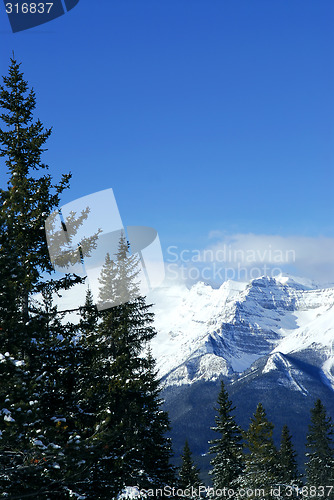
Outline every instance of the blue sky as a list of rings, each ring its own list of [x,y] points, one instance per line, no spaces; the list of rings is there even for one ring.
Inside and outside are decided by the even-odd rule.
[[[63,197],[64,203],[99,190],[112,187],[125,225],[147,225],[158,229],[164,252],[170,244],[182,248],[205,248],[235,234],[295,238],[334,238],[333,163],[333,70],[334,6],[332,0],[148,0],[80,0],[79,4],[67,14],[43,26],[15,34],[11,33],[4,7],[0,5],[0,58],[1,74],[6,74],[12,49],[20,62],[26,78],[36,91],[38,103],[36,114],[46,126],[53,126],[53,134],[44,158],[56,179],[62,172],[73,171],[71,189]]]

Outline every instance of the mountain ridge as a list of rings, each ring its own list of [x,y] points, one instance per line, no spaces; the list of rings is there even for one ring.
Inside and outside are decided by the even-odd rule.
[[[284,277],[276,278],[261,277],[253,280],[249,283],[225,282],[218,290],[200,282],[189,289],[172,289],[166,292],[174,295],[174,305],[166,312],[157,300],[155,308],[157,336],[152,345],[153,353],[156,358],[160,377],[168,384],[190,383],[194,380],[203,379],[211,380],[222,375],[231,376],[235,373],[242,373],[256,360],[273,352],[291,353],[315,345],[328,351],[327,365],[324,370],[334,387],[334,380],[331,375],[334,335],[334,288],[313,288]],[[209,370],[204,370],[204,363]],[[196,363],[198,368],[194,370]]]
[[[248,283],[225,282],[218,290],[199,282],[190,289],[178,285],[165,290],[160,302],[156,293],[154,311],[156,315],[155,325],[158,333],[152,345],[163,387],[163,398],[172,423],[172,437],[177,465],[186,438],[203,472],[203,480],[210,482],[207,473],[209,469],[208,441],[215,437],[210,427],[214,426],[215,407],[222,378],[236,409],[237,421],[242,428],[246,429],[258,403],[262,402],[269,418],[275,425],[274,437],[278,446],[283,425],[287,424],[292,434],[301,470],[304,462],[306,436],[310,419],[310,410],[318,398],[322,400],[330,414],[334,419],[334,287],[323,288],[309,281],[283,277],[274,278],[262,277]]]

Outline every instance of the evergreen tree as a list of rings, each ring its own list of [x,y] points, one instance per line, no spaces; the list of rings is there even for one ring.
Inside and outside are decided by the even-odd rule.
[[[171,453],[170,441],[164,436],[169,427],[167,414],[161,410],[162,401],[159,396],[160,391],[154,367],[154,361],[150,353],[145,354],[148,343],[156,333],[152,325],[153,317],[143,297],[137,297],[138,287],[135,281],[138,270],[138,262],[135,256],[128,256],[128,244],[123,236],[114,262],[108,254],[100,275],[100,297],[104,307],[109,304],[119,304],[108,309],[105,308],[98,313],[98,319],[90,317],[91,325],[79,341],[78,348],[84,352],[85,346],[93,341],[96,347],[92,358],[86,356],[80,364],[86,379],[82,384],[81,397],[83,414],[92,415],[91,423],[87,426],[85,443],[89,466],[89,485],[85,492],[89,498],[107,498],[115,496],[126,486],[137,485],[142,488],[152,488],[161,487],[173,481],[174,476],[173,469],[169,464]],[[86,301],[86,306],[94,313]],[[123,299],[129,299],[124,304]]]
[[[68,186],[69,176],[63,176],[59,185],[53,185],[50,175],[39,172],[49,168],[40,161],[45,143],[52,130],[45,130],[39,119],[34,123],[32,115],[35,106],[35,93],[29,90],[16,61],[12,59],[9,73],[0,89],[0,105],[4,112],[0,117],[6,126],[0,132],[0,157],[4,157],[9,177],[7,189],[0,192],[0,337],[1,343],[0,368],[0,490],[2,495],[9,498],[62,499],[77,497],[108,499],[117,495],[125,485],[158,486],[172,482],[173,470],[169,464],[171,452],[170,442],[164,435],[169,426],[167,414],[162,411],[153,359],[144,351],[155,333],[152,323],[153,317],[143,297],[139,297],[135,280],[138,266],[133,257],[128,258],[128,244],[122,239],[117,256],[115,288],[106,294],[116,306],[98,313],[88,294],[79,325],[81,336],[78,341],[78,327],[69,322],[64,313],[60,314],[53,302],[54,295],[80,281],[78,277],[67,274],[59,280],[45,279],[45,273],[52,273],[45,236],[44,221],[58,206],[60,194]],[[88,208],[79,215],[71,214],[65,224],[69,243],[88,213]],[[82,257],[94,244],[96,234],[85,239],[80,246]],[[76,257],[70,252],[60,253],[57,263],[64,267]],[[59,230],[54,230],[52,244],[57,250]],[[101,275],[102,287],[108,283],[107,275]],[[105,272],[112,263],[106,261]]]
[[[99,306],[104,309],[109,309],[115,305],[117,305],[118,295],[116,290],[118,278],[117,275],[116,263],[112,260],[109,253],[107,253],[104,264],[99,276],[98,281],[100,285],[99,292]]]
[[[327,414],[326,410],[319,398],[311,410],[311,423],[309,426],[309,431],[307,437],[307,447],[308,451],[306,454],[307,460],[306,465],[307,483],[309,487],[313,486],[318,487],[334,486],[334,468],[333,431],[333,424],[331,419]],[[327,492],[330,497],[328,490],[325,489],[324,495],[319,489],[319,496],[315,496],[315,498],[327,497]]]
[[[141,451],[141,459],[145,473],[141,480],[141,484],[146,485],[147,488],[162,488],[166,485],[174,484],[175,480],[175,471],[174,467],[170,465],[170,460],[173,454],[172,449],[171,439],[166,436],[166,432],[170,430],[170,424],[167,412],[162,410],[163,400],[160,395],[161,391],[160,383],[156,369],[156,363],[149,346],[146,353],[145,352],[139,387],[138,388],[142,395],[139,412],[142,416],[138,438],[138,442],[142,444],[139,448]]]
[[[101,340],[98,334],[98,311],[93,301],[93,297],[90,289],[88,289],[85,303],[81,310],[79,327],[80,335],[77,344],[77,349],[78,369],[76,385],[77,404],[80,409],[80,425],[84,431],[84,436],[88,437],[94,433],[95,421],[95,410],[99,407],[100,385],[104,377],[103,368],[99,364],[100,358]]]
[[[20,65],[12,58],[8,76],[3,78],[4,85],[0,87],[0,106],[4,112],[0,117],[6,128],[0,129],[0,157],[4,157],[9,177],[6,190],[1,190],[2,220],[2,229],[6,235],[2,242],[3,253],[15,255],[17,272],[16,279],[16,296],[23,314],[27,319],[29,294],[36,291],[36,285],[40,282],[41,272],[52,270],[45,238],[44,223],[45,219],[59,204],[59,196],[69,184],[70,175],[63,175],[61,181],[58,185],[53,185],[50,174],[38,175],[39,170],[47,171],[48,166],[41,162],[41,155],[45,150],[44,146],[51,133],[51,129],[45,129],[40,121],[33,122],[33,114],[36,104],[36,98],[33,90],[28,91],[28,85],[20,71]]]
[[[287,425],[284,425],[282,430],[280,447],[278,454],[279,470],[279,474],[280,482],[285,485],[296,486],[300,486],[300,476],[298,470],[296,459],[296,453],[293,448],[292,439]]]
[[[263,498],[267,499],[271,498],[271,488],[275,486],[279,481],[279,477],[277,459],[277,452],[273,440],[273,424],[267,419],[265,411],[261,403],[259,403],[250,423],[248,430],[245,434],[246,448],[250,451],[245,456],[245,468],[244,475],[242,479],[242,484],[243,488],[248,488],[253,491],[253,496],[248,498],[256,498],[256,490],[263,490]]]
[[[218,414],[216,418],[216,426],[211,429],[220,434],[220,437],[211,441],[210,453],[215,454],[215,457],[210,461],[214,468],[210,472],[213,476],[213,484],[215,490],[221,490],[224,488],[236,488],[243,470],[242,438],[241,429],[236,423],[232,412],[235,410],[229,398],[223,380],[221,383],[221,390],[218,397],[218,406],[217,410]]]
[[[45,218],[58,206],[61,192],[68,187],[70,175],[64,175],[58,185],[52,184],[51,176],[45,172],[48,168],[41,159],[45,144],[51,133],[51,129],[45,129],[40,121],[33,121],[33,114],[36,104],[35,92],[29,89],[18,64],[13,57],[7,76],[0,87],[0,106],[3,112],[0,117],[4,125],[0,130],[0,158],[4,158],[8,176],[7,189],[0,191],[0,337],[2,353],[0,357],[0,410],[3,417],[0,421],[0,487],[2,495],[23,498],[27,495],[45,499],[46,490],[50,498],[67,498],[66,474],[61,467],[71,467],[71,440],[75,434],[73,421],[71,426],[62,425],[70,415],[72,365],[74,328],[70,325],[64,326],[58,313],[51,303],[52,294],[72,285],[80,279],[68,275],[56,282],[51,279],[46,282],[42,275],[52,272],[46,241],[44,227]],[[36,292],[41,293],[41,299],[36,301]],[[60,452],[65,445],[68,454]]]
[[[192,454],[189,447],[188,441],[186,439],[182,457],[182,463],[178,475],[178,488],[182,490],[182,491],[189,490],[190,494],[185,496],[188,498],[198,498],[198,487],[202,484],[199,475],[199,469],[195,465],[192,459]]]

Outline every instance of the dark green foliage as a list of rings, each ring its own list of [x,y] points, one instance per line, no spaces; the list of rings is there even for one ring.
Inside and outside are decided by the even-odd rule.
[[[67,498],[70,484],[78,468],[75,439],[77,435],[74,396],[75,339],[76,329],[59,314],[52,300],[53,295],[75,284],[80,278],[68,275],[61,279],[45,281],[45,273],[51,274],[52,270],[47,247],[44,226],[45,219],[58,206],[60,194],[68,185],[70,175],[64,175],[58,185],[53,185],[50,174],[41,175],[49,168],[41,161],[45,143],[51,134],[51,129],[45,130],[40,120],[33,122],[33,113],[36,103],[34,92],[29,90],[16,61],[12,58],[8,77],[4,77],[0,92],[1,119],[4,127],[0,129],[0,157],[4,158],[8,176],[7,189],[0,192],[0,380],[1,429],[0,446],[0,490],[2,494],[20,498],[31,494],[35,499],[44,498],[47,492],[49,498]]]
[[[114,262],[108,254],[100,276],[100,295],[103,305],[118,303],[118,305],[97,313],[88,296],[85,308],[86,312],[81,324],[83,334],[78,344],[78,348],[83,357],[80,363],[80,371],[84,376],[80,385],[80,407],[85,418],[86,448],[87,461],[90,465],[88,492],[94,498],[107,498],[118,493],[126,486],[138,485],[143,488],[161,487],[173,481],[173,470],[169,464],[171,453],[170,441],[164,436],[169,427],[168,415],[161,410],[162,401],[159,396],[160,391],[155,371],[153,358],[147,348],[149,342],[156,333],[152,325],[153,317],[143,297],[137,297],[137,286],[135,281],[137,274],[137,261],[135,257],[128,256],[128,244],[123,236]],[[121,302],[124,297],[131,298],[126,303]]]
[[[178,473],[178,488],[183,491],[188,490],[191,494],[186,496],[188,498],[198,498],[198,487],[202,484],[199,475],[199,469],[195,466],[189,446],[188,441],[186,440],[182,456],[182,463]]]
[[[211,472],[213,479],[213,485],[216,490],[230,487],[232,488],[237,486],[243,469],[242,440],[241,430],[236,423],[232,412],[236,409],[232,407],[232,403],[229,399],[228,394],[222,380],[220,393],[218,397],[218,406],[217,410],[218,414],[216,418],[216,426],[212,429],[220,434],[219,438],[211,441],[210,453],[216,454],[211,461],[213,468]]]
[[[259,403],[250,423],[248,431],[245,434],[246,447],[249,451],[245,456],[245,469],[242,481],[242,486],[251,489],[254,493],[256,489],[264,489],[264,498],[270,498],[270,491],[279,481],[277,457],[277,452],[273,440],[273,424],[267,419],[265,411],[261,403]],[[255,498],[255,495],[249,498]]]
[[[310,486],[334,486],[334,468],[333,431],[333,424],[331,418],[327,415],[326,410],[319,398],[311,410],[311,423],[309,426],[309,432],[307,438],[307,451],[306,456],[307,460],[306,464],[307,484]]]
[[[3,111],[0,117],[6,127],[0,129],[0,157],[4,157],[8,175],[7,190],[2,190],[0,199],[2,207],[1,214],[3,239],[2,244],[2,251],[6,253],[10,251],[17,261],[15,267],[17,274],[16,284],[22,308],[27,315],[27,306],[28,294],[34,290],[40,279],[41,272],[52,270],[45,239],[44,223],[45,219],[59,204],[59,197],[63,190],[68,187],[70,175],[64,175],[58,185],[53,185],[50,174],[41,175],[36,172],[49,169],[41,160],[42,154],[45,150],[44,146],[51,133],[51,129],[45,129],[40,121],[33,122],[33,114],[36,104],[35,94],[33,90],[28,91],[28,85],[20,71],[20,65],[12,58],[8,76],[3,78],[4,85],[0,87],[0,106]]]
[[[296,453],[293,448],[292,439],[287,425],[284,425],[282,430],[281,441],[279,450],[278,454],[279,472],[279,479],[282,484],[287,485],[296,486],[300,485],[300,476],[298,472],[296,457]]]
[[[114,264],[108,256],[101,277],[101,301],[108,297],[114,307],[98,312],[89,293],[78,325],[71,324],[64,313],[59,312],[53,302],[54,295],[80,281],[76,276],[66,275],[59,280],[53,280],[45,236],[44,220],[58,206],[60,193],[68,186],[69,176],[63,176],[59,185],[53,186],[49,175],[40,175],[39,171],[48,169],[41,161],[44,145],[52,130],[44,130],[40,120],[33,124],[32,113],[35,107],[35,96],[26,83],[16,61],[12,59],[9,74],[0,90],[0,104],[4,112],[1,117],[6,127],[0,130],[1,156],[6,158],[8,189],[0,192],[0,338],[2,351],[0,355],[0,494],[5,497],[23,499],[26,495],[39,500],[76,498],[109,499],[118,494],[124,486],[157,487],[173,482],[174,472],[169,463],[171,444],[164,434],[169,428],[168,416],[161,408],[162,402],[153,359],[147,345],[155,334],[153,316],[143,298],[138,296],[136,259],[128,254],[128,245],[123,237]],[[69,240],[89,214],[88,208],[78,216],[72,213],[66,223]],[[90,235],[81,242],[81,255],[88,255],[97,235]],[[65,268],[76,257],[70,253],[60,255],[57,264]],[[52,236],[57,256],[58,234],[56,230]],[[45,272],[51,273],[51,279],[45,281]]]

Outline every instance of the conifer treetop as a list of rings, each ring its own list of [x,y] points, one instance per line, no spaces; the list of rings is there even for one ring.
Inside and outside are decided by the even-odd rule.
[[[13,250],[23,269],[25,286],[26,290],[31,290],[38,280],[41,272],[52,270],[47,247],[44,226],[45,218],[59,205],[61,193],[69,187],[70,174],[64,174],[58,184],[53,184],[51,175],[47,173],[37,175],[38,170],[47,170],[48,166],[42,162],[41,157],[46,149],[44,145],[51,134],[52,128],[45,129],[40,120],[33,121],[33,112],[36,106],[36,98],[33,90],[29,91],[28,84],[24,79],[18,62],[12,57],[8,76],[3,76],[3,83],[0,87],[0,119],[5,126],[0,128],[0,157],[5,158],[5,163],[8,176],[7,185],[7,190],[0,190],[1,218],[9,240],[16,241]]]
[[[307,460],[306,464],[307,484],[314,486],[334,486],[334,458],[333,435],[333,425],[331,417],[327,414],[326,409],[319,398],[311,410],[311,422],[309,426],[309,430],[306,443],[307,451],[306,456]]]

